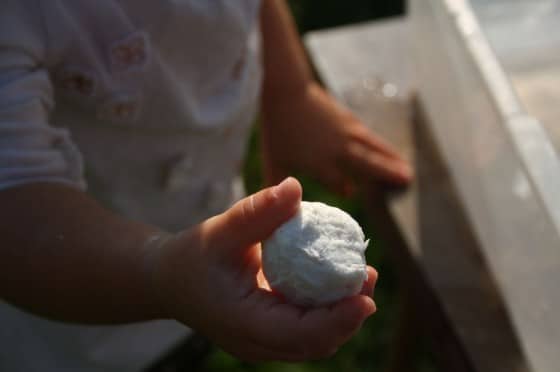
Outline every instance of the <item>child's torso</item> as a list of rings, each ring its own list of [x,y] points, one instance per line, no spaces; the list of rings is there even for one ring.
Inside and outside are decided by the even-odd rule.
[[[234,190],[243,157],[249,129],[257,110],[261,79],[259,26],[258,22],[259,0],[159,1],[157,8],[149,1],[123,1],[57,0],[44,9],[49,48],[48,59],[57,105],[52,117],[52,124],[70,129],[74,140],[83,156],[89,190],[110,207],[130,217],[174,230],[197,222],[224,209],[241,193]]]
[[[183,228],[224,209],[241,193],[237,176],[243,156],[248,130],[257,110],[261,77],[258,22],[259,0],[163,0],[159,1],[111,0],[22,0],[22,8],[39,13],[44,33],[45,64],[52,80],[56,105],[49,120],[52,125],[68,129],[76,146],[69,146],[64,153],[79,174],[84,168],[90,191],[107,205],[132,218],[152,223],[173,230]],[[14,371],[138,371],[186,335],[187,329],[171,322],[151,323],[121,327],[89,327],[62,325],[28,315],[8,305],[0,303],[0,340],[6,341],[0,356],[0,369]],[[14,35],[25,35],[25,30],[14,30]]]

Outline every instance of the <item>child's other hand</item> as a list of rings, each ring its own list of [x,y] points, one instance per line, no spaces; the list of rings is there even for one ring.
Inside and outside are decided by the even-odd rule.
[[[372,295],[377,275],[374,269],[369,267],[368,281],[364,284],[363,294],[350,297],[328,307],[304,309],[288,304],[269,290],[261,270],[261,250],[259,242],[265,239],[281,224],[293,216],[299,206],[302,191],[299,183],[292,177],[278,186],[266,189],[240,201],[223,214],[214,217],[191,229],[180,234],[162,247],[160,256],[155,261],[154,280],[165,314],[181,321],[204,334],[222,348],[241,359],[251,361],[272,360],[299,361],[323,358],[331,355],[357,332],[365,319],[375,311],[375,303],[367,294]]]
[[[271,183],[275,183],[295,171],[301,171],[313,176],[333,190],[346,195],[353,187],[354,180],[366,181],[372,180],[399,186],[407,185],[412,179],[411,167],[401,158],[393,147],[368,129],[349,111],[337,104],[334,99],[315,83],[310,83],[307,89],[300,95],[281,99],[267,100],[264,108],[263,143],[263,150],[266,178]]]

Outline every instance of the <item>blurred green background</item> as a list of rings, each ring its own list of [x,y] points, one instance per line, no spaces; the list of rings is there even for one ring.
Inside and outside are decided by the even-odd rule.
[[[380,273],[380,279],[377,286],[375,296],[378,312],[365,323],[361,331],[332,358],[324,361],[297,364],[277,363],[269,363],[251,364],[242,362],[219,350],[214,350],[204,364],[201,370],[210,371],[298,372],[341,371],[349,372],[356,371],[382,371],[386,369],[391,357],[391,343],[395,336],[397,326],[399,294],[397,278],[386,255],[387,248],[376,238],[375,227],[370,224],[359,200],[342,199],[328,192],[318,184],[307,178],[301,176],[304,192],[304,199],[321,201],[344,209],[360,222],[367,236],[371,241],[367,254],[368,263],[374,266]],[[300,32],[304,33],[308,31],[377,19],[401,14],[405,11],[404,0],[294,0],[289,2]],[[258,127],[256,127],[251,138],[250,147],[245,166],[245,179],[247,190],[250,194],[261,188],[262,184],[258,144]],[[419,348],[417,367],[419,371],[433,371],[431,359],[424,349]],[[419,340],[418,345],[424,344]]]

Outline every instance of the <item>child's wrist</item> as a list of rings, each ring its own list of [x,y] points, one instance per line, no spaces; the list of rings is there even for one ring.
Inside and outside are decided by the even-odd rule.
[[[285,107],[290,107],[295,102],[299,102],[307,97],[309,93],[318,87],[317,81],[310,79],[299,83],[289,87],[283,87],[283,88],[263,90],[262,101],[264,112],[271,110],[273,111],[278,108]]]

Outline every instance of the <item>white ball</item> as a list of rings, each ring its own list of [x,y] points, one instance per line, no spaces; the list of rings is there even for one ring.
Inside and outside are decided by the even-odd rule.
[[[348,296],[358,294],[367,278],[366,262],[364,253],[368,243],[360,226],[350,215],[340,209],[316,202],[301,202],[300,211],[291,219],[279,227],[268,240],[263,243],[262,261],[264,274],[271,287],[285,296],[287,300],[295,304],[306,306],[318,306],[328,304]]]

